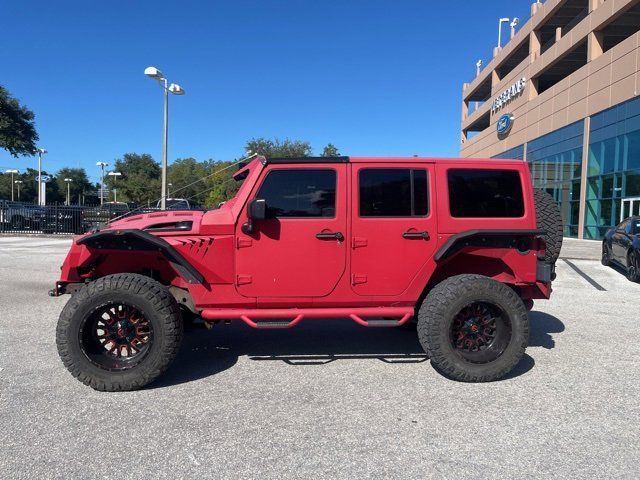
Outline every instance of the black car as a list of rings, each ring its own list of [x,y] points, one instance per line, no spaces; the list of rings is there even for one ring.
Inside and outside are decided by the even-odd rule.
[[[626,219],[615,227],[608,230],[603,239],[602,254],[602,264],[606,266],[614,263],[626,269],[628,279],[632,281],[640,281],[640,216],[634,216]]]

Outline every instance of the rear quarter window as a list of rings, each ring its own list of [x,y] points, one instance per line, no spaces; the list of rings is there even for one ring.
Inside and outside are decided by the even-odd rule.
[[[448,173],[449,204],[451,217],[464,218],[518,218],[524,216],[524,206],[521,177],[519,171],[505,170],[471,169],[450,169]]]

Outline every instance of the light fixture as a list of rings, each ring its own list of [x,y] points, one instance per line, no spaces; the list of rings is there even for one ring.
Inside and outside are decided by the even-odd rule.
[[[163,79],[164,77],[161,71],[155,67],[151,66],[146,68],[145,67],[144,73],[146,76],[159,80]]]

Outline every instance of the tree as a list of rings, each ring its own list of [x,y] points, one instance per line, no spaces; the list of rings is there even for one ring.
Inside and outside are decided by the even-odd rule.
[[[229,167],[237,161],[222,161],[212,162],[210,166],[211,173],[217,172],[209,178],[209,192],[205,201],[206,208],[216,208],[220,203],[228,200],[234,196],[242,183],[233,179],[233,174],[237,171],[237,167]]]
[[[183,159],[178,159],[168,166],[168,183],[173,184],[169,188],[169,196],[175,198],[190,198],[196,201],[192,203],[201,203],[202,199],[195,198],[194,196],[207,189],[209,182],[206,177],[211,173],[211,165],[214,163],[210,160],[199,162],[192,158],[187,158]]]
[[[310,156],[312,151],[310,143],[305,141],[286,139],[282,141],[278,139],[253,138],[246,143],[246,151],[258,154],[268,158],[279,157],[303,157]]]
[[[161,196],[160,182],[161,170],[159,165],[150,154],[142,154],[128,153],[123,155],[123,159],[117,159],[114,166],[115,171],[122,173],[122,177],[116,180],[112,177],[105,175],[105,183],[109,189],[113,188],[114,182],[118,182],[117,185],[119,195],[118,201],[132,201],[141,204],[155,204]]]
[[[24,106],[21,105],[4,87],[0,86],[0,147],[8,151],[12,156],[16,157],[19,155],[33,155],[36,148],[36,143],[39,138],[35,128],[35,117],[34,113]]]
[[[324,148],[322,153],[321,156],[324,157],[336,157],[340,155],[338,150],[336,146],[331,143],[328,143]]]
[[[71,195],[71,204],[81,204],[80,198],[84,192],[92,190],[92,186],[87,176],[87,174],[84,168],[72,168],[66,167],[59,170],[56,175],[55,180],[57,184],[58,190],[63,198],[62,201],[66,201],[67,184],[64,180],[67,178],[73,179],[69,186],[69,190]]]

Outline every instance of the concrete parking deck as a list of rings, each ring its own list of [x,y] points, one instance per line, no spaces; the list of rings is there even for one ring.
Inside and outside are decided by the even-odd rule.
[[[241,324],[187,332],[178,360],[158,382],[143,391],[123,393],[97,393],[71,377],[58,359],[54,338],[58,314],[69,297],[47,297],[69,244],[69,239],[0,237],[0,478],[383,478],[587,478],[600,477],[637,478],[640,438],[638,310],[640,285],[628,282],[622,274],[592,259],[595,246],[565,242],[566,261],[558,261],[553,300],[537,302],[531,315],[531,343],[522,362],[507,379],[489,384],[460,384],[441,377],[430,366],[412,332],[400,329],[368,329],[347,321],[308,321],[288,331],[253,331]]]

